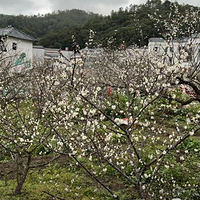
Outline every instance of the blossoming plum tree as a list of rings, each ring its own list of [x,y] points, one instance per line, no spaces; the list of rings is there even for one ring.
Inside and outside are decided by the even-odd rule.
[[[19,83],[24,86],[22,91],[28,91],[17,99],[13,98],[2,107],[1,112],[0,130],[2,142],[1,147],[18,155],[31,155],[41,145],[58,155],[67,155],[84,169],[86,173],[106,190],[112,198],[121,199],[124,194],[126,199],[171,199],[175,197],[186,198],[190,197],[194,199],[200,197],[199,186],[199,162],[196,161],[199,155],[200,146],[194,146],[192,138],[200,132],[200,113],[199,106],[200,96],[199,63],[198,59],[191,60],[186,65],[184,61],[188,56],[185,48],[180,51],[174,51],[174,40],[178,40],[187,34],[189,43],[192,47],[194,43],[193,37],[197,28],[196,24],[199,24],[198,15],[195,11],[190,11],[184,16],[180,16],[176,7],[169,16],[169,20],[164,22],[157,20],[156,24],[164,26],[165,36],[170,53],[166,52],[162,55],[155,51],[153,56],[145,49],[140,49],[136,47],[128,50],[123,43],[120,48],[105,48],[93,56],[89,55],[89,49],[82,53],[82,59],[78,59],[74,54],[73,62],[65,62],[63,58],[58,62],[51,63],[46,67],[40,68],[36,67]],[[123,184],[123,194],[112,187],[118,177]],[[194,95],[183,94],[179,87],[187,86]],[[75,54],[80,50],[74,40],[74,50]],[[121,125],[119,121],[125,117],[126,123]],[[113,40],[108,40],[109,47],[113,47]],[[194,20],[191,25],[189,19],[192,13]],[[93,41],[93,34],[91,30],[90,47]],[[30,159],[28,159],[25,169],[29,167]],[[108,184],[105,178],[110,177],[109,181],[113,184]],[[182,33],[184,27],[190,32]],[[187,104],[191,107],[183,108]],[[27,175],[27,169],[24,174]],[[180,41],[180,45],[184,44]],[[193,55],[197,55],[192,51]]]
[[[46,119],[49,115],[46,103],[46,96],[50,97],[52,95],[56,96],[55,92],[59,91],[55,89],[57,86],[58,70],[57,73],[51,64],[40,66],[34,65],[33,68],[21,71],[12,71],[13,66],[12,63],[8,63],[5,68],[5,63],[1,63],[1,94],[0,99],[1,103],[0,114],[0,127],[1,151],[4,155],[3,157],[12,158],[16,164],[17,184],[14,194],[21,194],[21,190],[28,174],[29,169],[35,168],[36,166],[32,164],[32,157],[38,154],[45,153],[44,150],[43,144],[51,134],[51,129],[48,125]],[[49,163],[42,163],[43,166]]]
[[[102,186],[116,199],[120,199],[120,194],[108,187],[101,176],[106,176],[106,172],[110,169],[121,177],[125,184],[129,185],[132,189],[128,191],[129,198],[154,199],[161,199],[190,196],[195,198],[199,196],[199,176],[195,176],[190,170],[194,167],[198,171],[198,162],[190,163],[187,159],[193,159],[199,156],[199,148],[184,148],[190,137],[200,132],[199,121],[200,117],[199,112],[200,91],[199,72],[199,61],[191,62],[184,66],[184,58],[188,55],[183,51],[183,56],[175,55],[173,40],[180,38],[180,23],[177,19],[188,21],[189,14],[185,16],[179,16],[176,9],[175,14],[169,23],[164,22],[168,44],[172,50],[173,60],[165,58],[170,55],[154,54],[153,58],[145,49],[134,48],[131,50],[126,48],[122,45],[120,49],[114,50],[107,48],[90,61],[84,57],[83,61],[78,64],[74,62],[72,67],[66,66],[68,73],[65,80],[71,80],[70,85],[66,85],[69,89],[56,104],[51,106],[51,112],[52,118],[49,122],[55,137],[49,139],[47,146],[57,153],[69,155],[73,159],[96,181]],[[181,93],[179,87],[186,85],[196,95],[190,96]],[[196,101],[196,108],[190,112],[184,111],[183,105],[190,104]],[[128,122],[125,126],[121,126],[115,119],[126,118]],[[198,13],[191,11],[195,17],[195,22],[199,24]],[[189,175],[180,182],[180,173]],[[83,162],[84,157],[92,165],[89,167]],[[92,164],[98,164],[102,170],[96,170]],[[194,33],[189,28],[190,43]],[[183,124],[175,117],[182,115]]]

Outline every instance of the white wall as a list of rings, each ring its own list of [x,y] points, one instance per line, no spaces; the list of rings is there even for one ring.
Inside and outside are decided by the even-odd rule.
[[[32,41],[22,40],[16,38],[8,37],[5,42],[5,47],[6,45],[7,52],[5,52],[5,54],[10,56],[11,58],[12,56],[12,60],[16,61],[20,56],[23,53],[27,54],[26,55],[25,59],[23,60],[27,61],[31,61],[29,62],[32,63],[33,53],[33,46]],[[17,49],[15,50],[13,50],[13,43],[16,43],[17,45]]]
[[[44,56],[45,52],[44,48],[40,47],[34,47],[33,45],[33,58],[36,59],[44,59]]]
[[[179,61],[180,52],[179,50],[182,45],[182,43],[175,41],[171,41],[173,42],[168,43],[165,41],[159,42],[161,41],[150,41],[148,45],[148,51],[150,56],[163,56],[167,59],[165,60],[168,61],[171,63],[175,63]]]

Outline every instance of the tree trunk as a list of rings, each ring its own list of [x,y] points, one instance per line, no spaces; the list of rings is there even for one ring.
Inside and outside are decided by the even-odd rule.
[[[16,188],[15,189],[14,194],[17,195],[21,193],[22,187],[26,179],[29,169],[31,158],[31,154],[28,154],[27,162],[26,163],[24,168],[22,172],[22,173],[21,177],[20,175],[18,175],[18,179]]]

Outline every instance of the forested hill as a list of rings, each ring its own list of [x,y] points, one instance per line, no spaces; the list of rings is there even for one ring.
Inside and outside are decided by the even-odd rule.
[[[74,9],[71,10],[59,11],[42,15],[38,14],[38,15],[27,16],[21,15],[13,16],[15,15],[6,15],[0,14],[0,28],[4,28],[10,25],[38,39],[40,45],[41,38],[45,46],[52,47],[60,47],[65,46],[69,39],[69,37],[71,41],[71,35],[76,28],[80,28],[87,23],[89,19],[97,15],[93,13],[88,13],[82,10]],[[63,38],[57,38],[61,36]]]
[[[171,2],[167,0],[164,3],[160,0],[147,0],[146,4],[132,5],[126,8],[121,8],[117,11],[112,11],[109,16],[104,16],[75,9],[71,10],[60,11],[54,12],[50,14],[29,16],[17,15],[19,16],[0,15],[0,27],[5,27],[11,25],[25,32],[38,39],[38,44],[48,47],[54,47],[59,48],[72,47],[72,41],[71,36],[75,35],[78,43],[83,48],[88,40],[89,34],[89,30],[91,29],[96,32],[96,40],[106,45],[107,38],[115,37],[116,45],[121,44],[123,40],[127,46],[136,43],[141,46],[146,45],[149,37],[157,37],[161,34],[154,25],[154,21],[150,19],[149,14],[154,14],[155,12],[163,19],[167,18],[167,13],[169,13]],[[186,10],[191,8],[195,10],[199,9],[198,7],[183,5],[176,3],[181,13],[185,13]]]

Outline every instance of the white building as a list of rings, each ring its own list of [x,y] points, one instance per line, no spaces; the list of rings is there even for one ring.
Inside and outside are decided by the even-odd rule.
[[[74,54],[73,51],[57,49],[55,48],[45,48],[42,46],[38,46],[34,45],[33,48],[33,57],[35,61],[42,60],[59,60],[59,58],[63,57],[65,59],[69,61],[71,60]]]
[[[190,66],[199,64],[200,62],[200,34],[194,34],[192,37],[183,39],[178,41],[177,40],[167,41],[162,38],[151,38],[149,39],[148,48],[148,52],[150,56],[159,56],[165,59],[172,64],[176,63],[181,61],[183,66],[186,65],[190,65]]]
[[[5,57],[8,58],[13,61],[14,66],[24,65],[22,66],[30,66],[32,65],[33,51],[33,42],[37,40],[36,39],[21,31],[13,27],[9,27],[5,28],[0,28],[0,53],[7,56]]]

